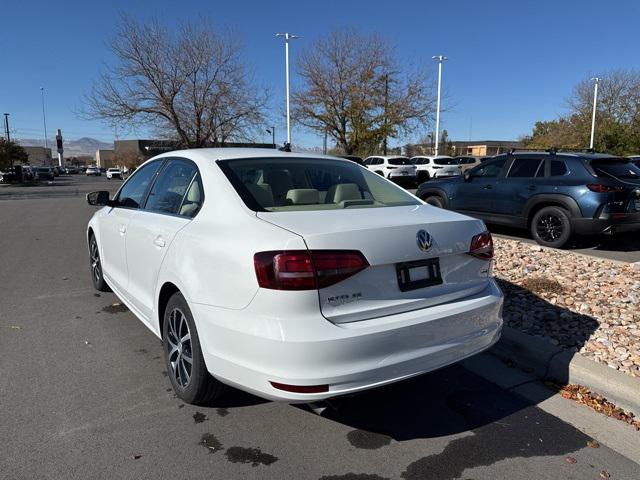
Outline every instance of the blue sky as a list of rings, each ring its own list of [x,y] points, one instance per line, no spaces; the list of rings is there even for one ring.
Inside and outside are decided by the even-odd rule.
[[[106,44],[121,11],[142,19],[154,16],[172,22],[207,16],[220,26],[234,27],[244,40],[244,58],[253,67],[257,80],[272,89],[271,110],[276,121],[278,142],[284,140],[284,61],[282,44],[272,36],[275,32],[288,31],[304,36],[292,45],[292,82],[295,87],[295,51],[336,27],[355,27],[364,32],[380,32],[395,45],[400,64],[426,67],[436,74],[432,55],[443,54],[451,59],[444,64],[443,84],[453,108],[442,115],[442,128],[447,128],[452,139],[514,139],[529,132],[535,120],[555,118],[564,112],[564,100],[578,80],[615,68],[640,68],[640,38],[637,25],[640,14],[640,3],[635,0],[602,1],[582,0],[521,0],[377,1],[324,0],[319,2],[164,0],[51,1],[27,0],[2,2],[2,68],[0,72],[0,112],[9,112],[14,136],[25,138],[43,137],[40,87],[45,86],[49,138],[58,127],[67,138],[91,137],[111,141],[114,133],[99,122],[82,121],[76,113],[82,106],[82,97],[105,64],[113,60]],[[321,146],[321,139],[293,125],[293,141],[306,146]],[[393,145],[416,139],[392,140]],[[262,141],[271,141],[266,132]]]

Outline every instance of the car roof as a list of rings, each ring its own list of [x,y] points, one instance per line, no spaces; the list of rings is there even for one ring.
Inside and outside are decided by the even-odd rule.
[[[522,150],[515,150],[515,151],[507,153],[496,155],[496,157],[506,155],[516,155],[520,157],[532,156],[565,157],[580,158],[592,160],[599,159],[617,159],[625,157],[615,156],[610,154],[586,152],[564,151],[555,151],[557,152],[542,150],[538,151]]]
[[[208,161],[223,160],[235,160],[261,158],[293,158],[328,159],[346,162],[348,160],[338,157],[315,153],[301,152],[287,152],[275,149],[261,148],[242,148],[230,147],[228,148],[199,148],[170,151],[159,155],[153,158],[173,157],[177,156],[194,160]]]

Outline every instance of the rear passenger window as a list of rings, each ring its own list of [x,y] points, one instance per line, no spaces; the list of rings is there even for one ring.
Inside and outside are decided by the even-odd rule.
[[[187,191],[192,185],[192,180],[197,172],[197,168],[192,162],[180,160],[171,160],[165,167],[160,174],[149,195],[145,208],[146,210],[177,215],[179,214]],[[199,200],[200,191],[194,192],[192,188],[191,193],[195,200]]]
[[[522,158],[516,158],[513,163],[508,176],[510,178],[533,178],[538,171],[542,162],[542,159]]]
[[[564,161],[558,160],[551,160],[550,169],[550,176],[560,176],[565,175],[568,171],[568,169]]]

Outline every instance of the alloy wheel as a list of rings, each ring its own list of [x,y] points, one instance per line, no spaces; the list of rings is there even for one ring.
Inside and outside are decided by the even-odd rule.
[[[536,228],[538,234],[541,239],[547,242],[555,242],[563,233],[564,229],[562,221],[559,217],[551,214],[547,214],[540,217],[537,223]]]
[[[174,308],[170,314],[168,325],[169,329],[167,336],[167,342],[168,360],[172,371],[171,373],[176,382],[180,387],[185,388],[189,385],[192,373],[193,363],[191,336],[188,323],[183,312],[178,308]]]
[[[94,281],[96,284],[100,283],[102,275],[101,266],[97,243],[94,238],[91,243],[90,254],[91,264],[91,268]]]

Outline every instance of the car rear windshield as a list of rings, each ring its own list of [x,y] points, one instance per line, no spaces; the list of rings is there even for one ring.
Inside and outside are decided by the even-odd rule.
[[[387,161],[391,165],[411,165],[411,161],[407,158],[392,158]]]
[[[458,163],[456,159],[452,158],[442,158],[438,159],[434,159],[434,164],[439,165],[457,165]]]
[[[640,168],[627,159],[621,159],[619,160],[596,160],[591,162],[591,166],[599,177],[618,178],[640,180]]]
[[[258,158],[221,161],[217,162],[247,206],[254,211],[295,211],[326,210],[352,208],[374,208],[413,205],[421,204],[416,198],[375,173],[363,168],[352,162],[326,159],[300,158]]]

